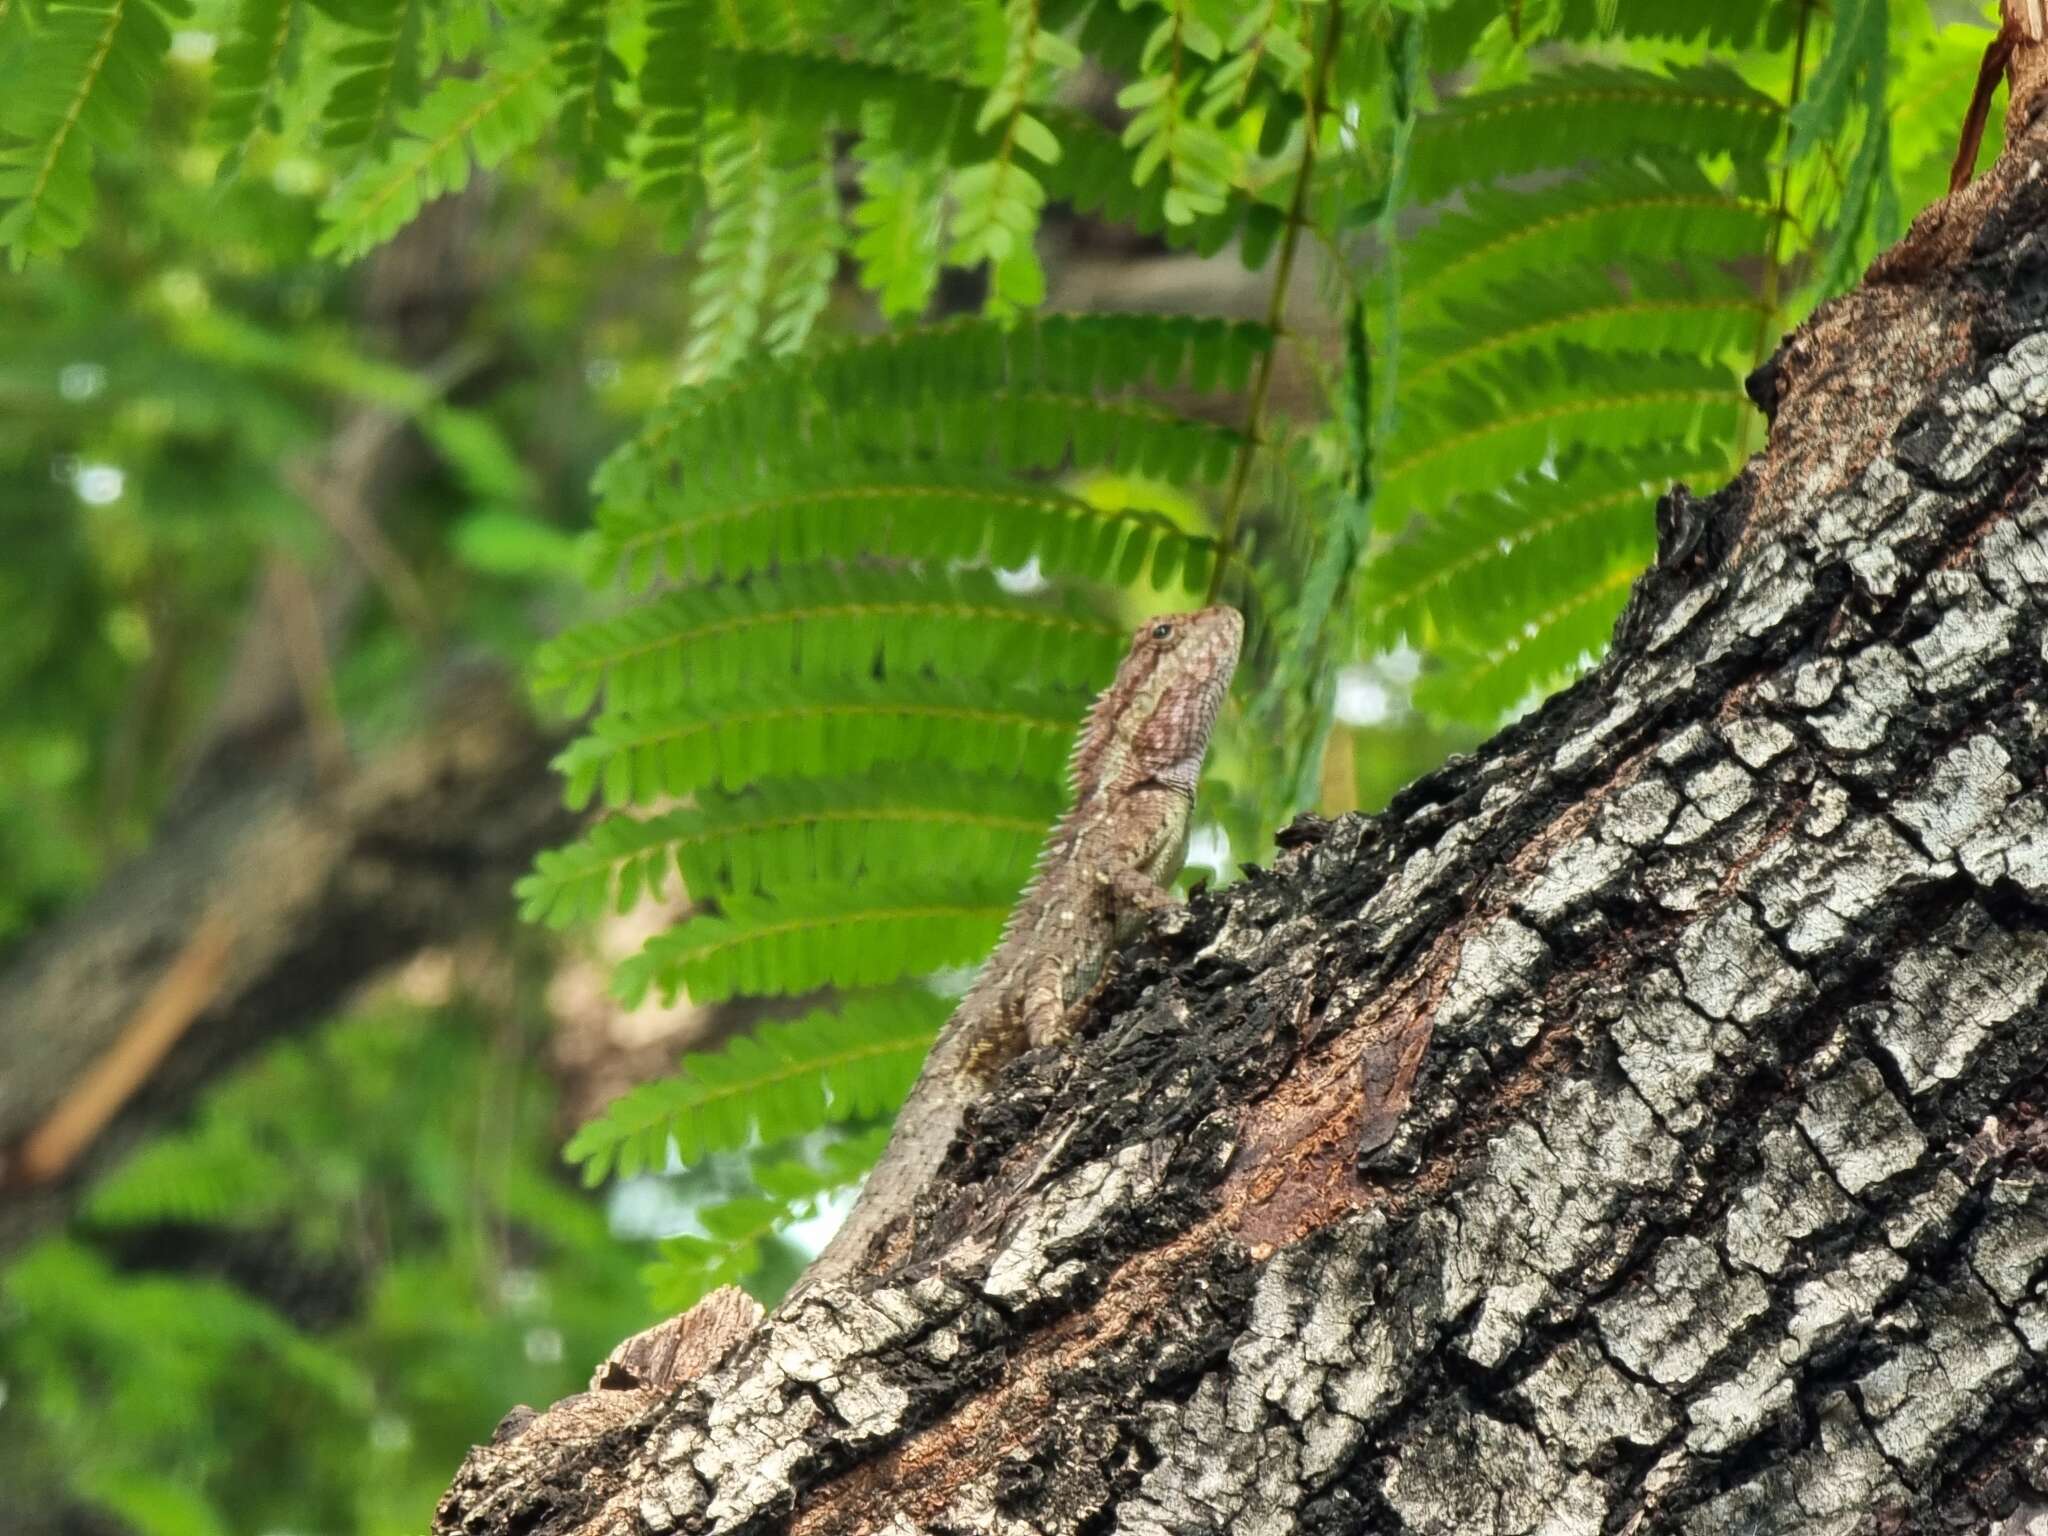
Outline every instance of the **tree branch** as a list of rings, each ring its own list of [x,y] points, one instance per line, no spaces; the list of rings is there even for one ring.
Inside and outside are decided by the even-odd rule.
[[[855,1288],[813,1292],[671,1391],[600,1392],[513,1422],[463,1465],[436,1518],[440,1533],[1079,1532],[1830,1532],[1986,1530],[2048,1491],[2048,1181],[2048,654],[2048,154],[2034,59],[2022,59],[2008,150],[1991,174],[1927,213],[1856,291],[1820,310],[1751,381],[1773,424],[1765,451],[1710,499],[1676,488],[1657,507],[1660,547],[1592,677],[1402,794],[1382,817],[1296,824],[1276,867],[1157,923],[1126,951],[1098,1016],[1067,1052],[1026,1055],[967,1124],[902,1265]]]

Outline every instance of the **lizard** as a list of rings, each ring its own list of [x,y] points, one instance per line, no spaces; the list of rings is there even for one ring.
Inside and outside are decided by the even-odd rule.
[[[1158,616],[1138,627],[1113,681],[1092,703],[1073,746],[1067,772],[1072,804],[1055,825],[989,959],[942,1029],[896,1121],[894,1132],[842,1226],[801,1278],[790,1300],[819,1285],[872,1272],[901,1252],[916,1199],[937,1171],[972,1105],[986,1092],[998,1069],[1027,1049],[1064,1043],[1095,999],[1111,952],[1148,912],[1172,903],[1169,887],[1184,860],[1196,786],[1216,718],[1237,663],[1244,623],[1235,609],[1214,605],[1194,613]]]

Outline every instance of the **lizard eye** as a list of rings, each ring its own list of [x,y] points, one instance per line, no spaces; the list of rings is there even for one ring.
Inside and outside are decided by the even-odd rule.
[[[1174,632],[1171,624],[1162,623],[1152,627],[1151,636],[1157,640],[1164,640],[1170,638]]]

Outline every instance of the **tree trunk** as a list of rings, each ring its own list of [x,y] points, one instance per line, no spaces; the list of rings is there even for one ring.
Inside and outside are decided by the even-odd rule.
[[[1675,490],[1657,508],[1662,545],[1596,674],[1402,795],[1382,817],[1292,827],[1277,865],[1142,934],[1081,1041],[1017,1063],[956,1144],[908,1261],[852,1291],[815,1291],[673,1390],[592,1391],[538,1417],[517,1413],[465,1465],[438,1512],[441,1533],[1512,1533],[2024,1530],[2048,1485],[2048,1175],[2048,625],[2048,129],[2023,102],[1995,174],[1928,213],[1852,294],[1821,309],[1750,383],[1773,422],[1768,449],[1711,499]],[[2022,95],[2034,97],[2039,51],[2022,49]]]

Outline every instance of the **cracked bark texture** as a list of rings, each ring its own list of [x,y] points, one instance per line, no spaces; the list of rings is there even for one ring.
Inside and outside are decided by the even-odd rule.
[[[1711,499],[1676,490],[1658,508],[1663,543],[1596,674],[1371,818],[1290,828],[1276,866],[1156,924],[1126,951],[1114,987],[1071,1051],[1018,1062],[954,1147],[912,1255],[857,1288],[814,1291],[676,1391],[510,1419],[462,1468],[436,1520],[446,1536],[752,1532],[1153,1536],[1183,1533],[1804,1533],[2047,1529],[2048,1437],[2048,717],[2048,130],[2036,119],[1987,179],[1927,214],[1854,293],[1823,308],[1751,383],[1774,422],[1767,450]]]

